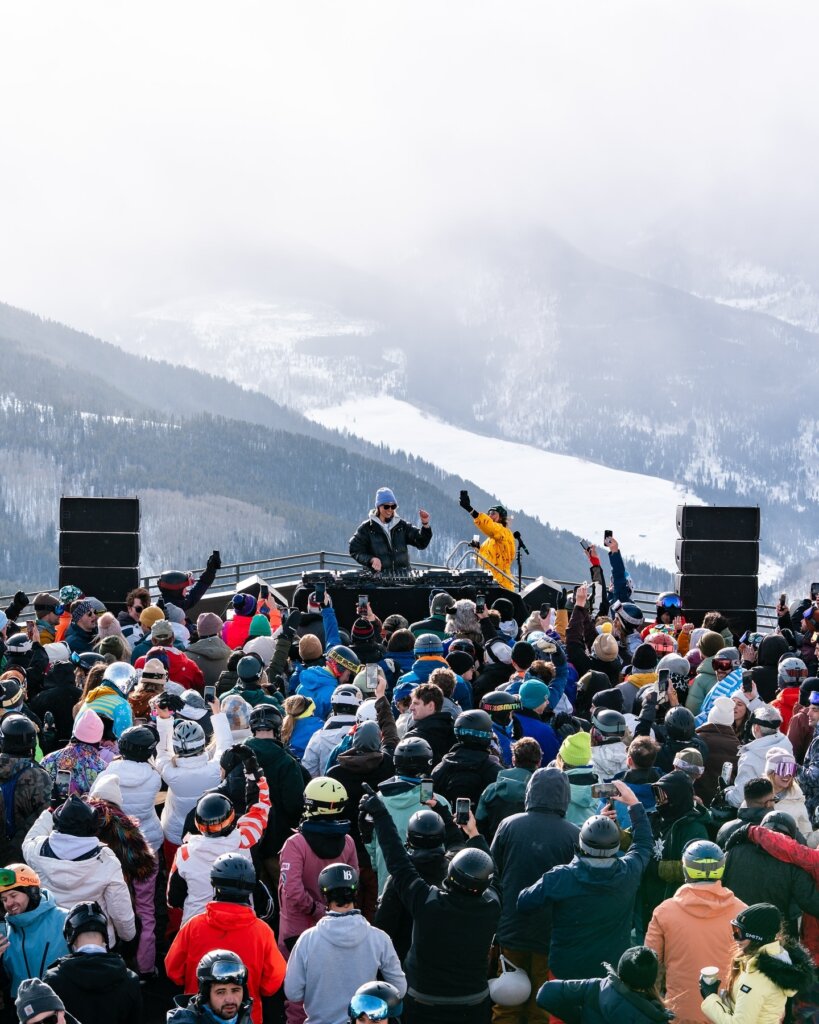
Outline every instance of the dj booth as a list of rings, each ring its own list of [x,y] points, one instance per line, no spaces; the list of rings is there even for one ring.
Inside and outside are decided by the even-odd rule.
[[[410,570],[405,573],[377,573],[355,570],[343,572],[315,571],[303,573],[301,585],[295,591],[293,604],[302,611],[307,611],[308,596],[315,590],[316,582],[324,582],[341,626],[349,630],[355,620],[359,595],[367,595],[374,613],[382,620],[392,613],[403,614],[411,623],[428,617],[430,613],[430,601],[433,594],[444,591],[456,599],[474,599],[480,593],[485,595],[487,607],[500,597],[510,600],[514,606],[515,618],[521,625],[530,613],[521,596],[516,592],[500,587],[490,573],[476,568],[463,571],[437,570]]]

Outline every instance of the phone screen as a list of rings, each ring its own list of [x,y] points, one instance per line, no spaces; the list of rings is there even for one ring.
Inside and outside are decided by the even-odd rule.
[[[315,592],[316,600],[318,604],[323,604],[325,596],[326,590],[326,584],[324,581],[320,581],[315,584]]]
[[[216,693],[216,689],[215,685],[204,686],[204,698],[206,702],[211,703],[215,699]]]
[[[471,807],[469,798],[456,798],[456,824],[461,825],[468,824]]]
[[[594,799],[606,799],[619,795],[619,791],[617,787],[610,783],[598,783],[591,786],[591,794]]]
[[[423,804],[433,799],[433,783],[431,779],[422,779],[420,785],[420,799]]]
[[[476,598],[476,610],[479,612],[484,612],[486,605],[486,598],[484,594],[478,594]]]
[[[751,694],[753,686],[753,681],[750,679],[743,679],[742,686],[743,692]]]
[[[358,595],[358,603],[357,610],[359,615],[366,615],[368,607],[368,599],[367,595]]]
[[[609,547],[609,542],[614,533],[610,530],[606,530],[604,533],[604,538],[603,542],[604,546]]]
[[[269,597],[269,586],[266,584],[261,584],[260,587],[260,598],[263,600],[267,600]]]
[[[367,664],[365,667],[365,683],[367,692],[374,693],[378,685],[378,666],[375,664]]]
[[[59,792],[62,794],[68,795],[71,782],[71,772],[67,770],[59,770],[56,774],[56,786]]]

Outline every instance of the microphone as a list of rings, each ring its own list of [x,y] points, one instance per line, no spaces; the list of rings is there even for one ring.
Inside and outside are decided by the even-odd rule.
[[[528,549],[522,539],[519,531],[514,531],[513,535],[514,539],[518,542],[519,547],[528,555],[530,553]]]

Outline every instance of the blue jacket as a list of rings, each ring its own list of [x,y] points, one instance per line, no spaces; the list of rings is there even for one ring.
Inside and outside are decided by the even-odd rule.
[[[493,731],[499,747],[502,765],[506,768],[511,768],[512,764],[512,756],[513,728],[511,722],[507,727],[493,721]]]
[[[629,585],[621,552],[619,550],[615,552],[609,551],[609,558],[611,569],[611,580],[612,584],[609,594],[609,600],[611,604],[615,599],[624,602],[630,602],[632,591]]]
[[[559,750],[560,741],[551,725],[542,721],[537,715],[524,711],[513,712],[513,717],[522,735],[534,738],[539,744],[543,752],[541,766],[545,767],[555,759]]]
[[[629,851],[604,866],[593,864],[591,858],[577,856],[568,864],[555,867],[534,884],[520,893],[517,903],[518,911],[524,913],[537,911],[549,904],[552,908],[552,938],[550,950],[550,969],[557,978],[591,978],[605,976],[607,962],[617,963],[623,952],[631,946],[632,910],[644,870],[648,864],[653,848],[652,832],[645,809],[638,803],[628,809],[633,830],[633,843]]]
[[[301,669],[295,693],[310,697],[316,705],[316,715],[323,720],[331,713],[330,700],[333,690],[339,685],[337,678],[324,665]],[[325,654],[333,647],[341,643],[336,616],[332,607],[324,607],[322,611],[322,618],[325,635]]]
[[[399,677],[396,684],[409,683],[414,687],[428,681],[430,676],[436,668],[450,668],[444,657],[437,655],[431,655],[413,661],[412,669]],[[456,674],[456,684],[452,697],[453,701],[459,705],[462,710],[470,710],[474,706],[472,689],[461,676]]]
[[[323,728],[323,720],[316,715],[296,719],[287,748],[297,760],[301,761],[308,743],[313,733]]]
[[[602,980],[547,981],[538,991],[536,1001],[539,1006],[569,1024],[626,1024],[664,1024],[674,1018],[673,1012],[667,1010],[658,1002],[651,1000],[625,986],[613,972],[609,972],[608,976]]]
[[[42,888],[40,903],[35,909],[26,911],[20,914],[7,916],[4,923],[4,930],[10,944],[2,959],[3,967],[10,980],[12,997],[16,996],[19,983],[28,978],[43,978],[49,966],[60,957],[67,955],[69,951],[63,935],[63,927],[68,911],[58,907],[48,890]]]

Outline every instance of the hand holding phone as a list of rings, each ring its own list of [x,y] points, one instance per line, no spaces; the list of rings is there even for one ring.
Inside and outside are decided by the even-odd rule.
[[[212,703],[215,699],[216,695],[216,689],[215,685],[205,685],[203,693],[204,699],[208,704]]]
[[[363,617],[367,615],[369,603],[368,596],[366,595],[358,595],[357,611],[358,617]]]
[[[66,800],[69,794],[72,775],[71,770],[58,770],[56,774],[55,787],[61,799]]]
[[[479,593],[476,597],[476,613],[481,614],[486,610],[486,598],[485,594]]]
[[[605,530],[604,533],[603,545],[608,548],[613,534],[612,530]]]
[[[425,778],[420,781],[420,791],[419,795],[421,802],[425,804],[432,800],[434,795],[433,783],[432,779]]]
[[[471,812],[471,804],[469,798],[456,798],[456,808],[455,821],[457,825],[461,826],[468,825]]]
[[[365,688],[368,693],[374,693],[376,690],[379,682],[378,675],[378,665],[373,663],[365,665]]]

